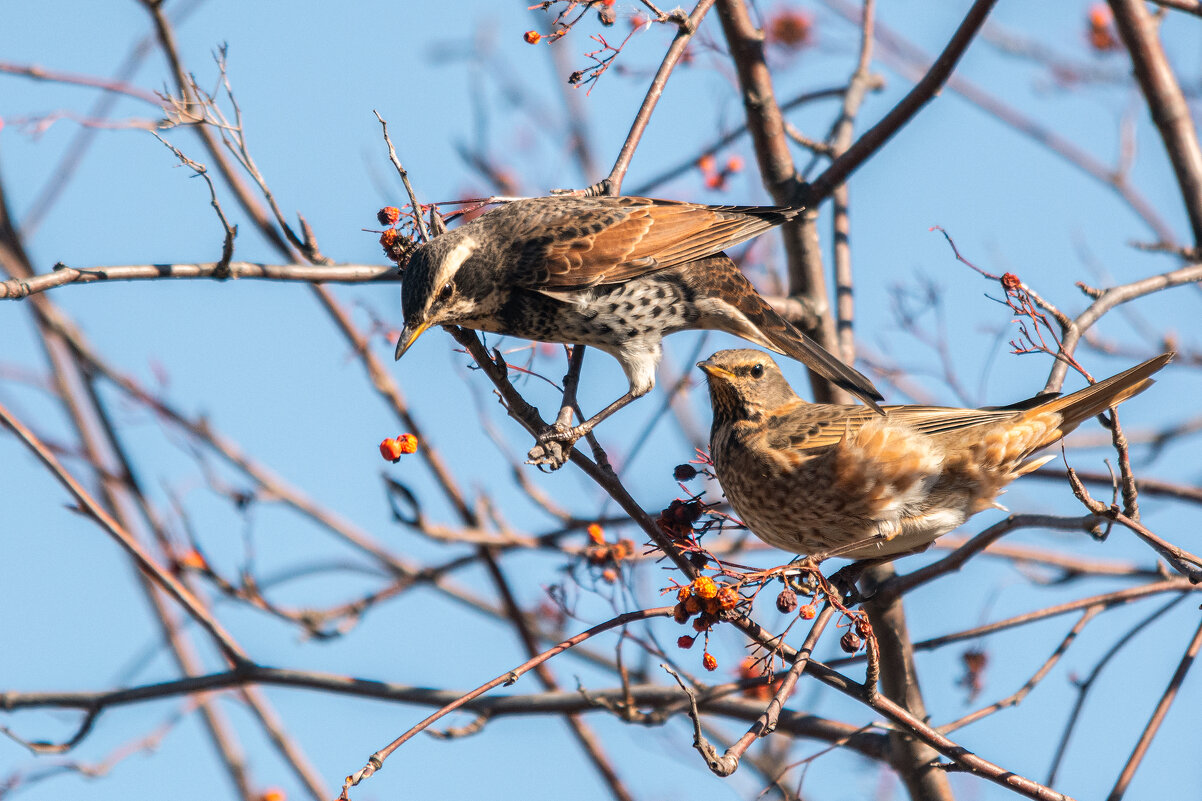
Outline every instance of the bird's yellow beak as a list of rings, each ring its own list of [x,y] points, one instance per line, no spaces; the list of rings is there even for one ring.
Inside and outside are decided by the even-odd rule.
[[[734,377],[733,373],[707,360],[698,363],[695,365],[711,377],[729,380]]]
[[[395,353],[395,359],[399,360],[409,348],[430,325],[430,322],[425,322],[412,329],[407,325],[403,328],[399,337]]]

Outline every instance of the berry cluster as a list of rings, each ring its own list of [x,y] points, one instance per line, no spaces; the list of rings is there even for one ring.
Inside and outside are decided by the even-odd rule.
[[[398,462],[402,455],[416,453],[418,446],[418,440],[416,436],[409,433],[404,433],[395,438],[389,438],[382,441],[379,446],[380,452],[383,458],[394,463]]]

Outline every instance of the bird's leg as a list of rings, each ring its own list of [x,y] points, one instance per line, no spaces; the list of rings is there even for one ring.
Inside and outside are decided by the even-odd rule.
[[[841,568],[830,576],[828,580],[843,596],[842,600],[845,606],[854,606],[867,599],[860,592],[857,585],[860,578],[865,570],[875,565],[890,561],[890,557],[873,559],[857,560]]]
[[[577,395],[581,371],[586,348],[582,345],[574,345],[569,347],[569,369],[563,380],[564,393],[561,408],[555,423],[540,433],[539,444],[544,444],[543,435],[551,436],[550,432],[562,432],[571,430],[572,415],[583,421],[585,417],[578,404]],[[594,461],[601,467],[612,472],[606,455],[591,430],[584,432],[592,449]],[[565,462],[568,456],[565,452],[562,457]]]
[[[569,457],[574,443],[583,436],[590,436],[593,429],[601,422],[640,396],[631,391],[627,393],[578,426],[573,427],[561,426],[559,420],[538,435],[538,443],[529,451],[527,463],[555,470],[565,464]],[[595,446],[594,453],[600,450],[599,446]]]

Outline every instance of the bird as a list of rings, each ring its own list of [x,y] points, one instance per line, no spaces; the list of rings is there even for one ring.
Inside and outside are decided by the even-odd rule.
[[[883,397],[866,377],[837,359],[779,315],[755,290],[724,250],[795,218],[803,209],[799,206],[720,206],[628,196],[583,197],[560,195],[515,200],[418,246],[403,269],[401,294],[404,324],[394,353],[398,361],[424,331],[434,325],[453,325],[532,340],[593,346],[615,357],[627,375],[628,392],[576,427],[553,425],[539,433],[529,461],[555,470],[567,460],[574,442],[619,409],[652,389],[665,335],[685,329],[717,329],[798,360],[876,409]]]
[[[1008,406],[975,409],[886,404],[883,417],[858,406],[807,403],[796,395],[771,357],[755,349],[722,350],[697,364],[706,375],[713,413],[709,452],[716,477],[735,512],[758,538],[777,548],[819,561],[831,556],[879,562],[918,552],[980,511],[1001,507],[996,500],[1007,484],[1054,459],[1056,455],[1032,456],[1058,441],[1084,421],[1147,389],[1154,381],[1149,377],[1167,364],[1175,354],[1168,352],[1072,394],[1048,393]]]

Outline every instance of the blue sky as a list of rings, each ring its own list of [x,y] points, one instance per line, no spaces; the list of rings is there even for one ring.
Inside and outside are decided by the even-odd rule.
[[[215,84],[212,52],[223,44],[254,156],[286,214],[303,213],[326,254],[337,261],[380,263],[374,210],[404,202],[371,110],[382,113],[422,199],[445,200],[490,189],[456,152],[480,141],[529,195],[585,182],[569,156],[560,86],[565,70],[520,36],[545,18],[517,2],[288,4],[208,0],[179,28],[180,48],[202,86]],[[934,224],[951,233],[963,253],[989,271],[1013,271],[1072,313],[1086,304],[1072,282],[1114,283],[1171,268],[1169,258],[1132,251],[1128,242],[1152,238],[1141,222],[1095,181],[946,91],[854,176],[851,184],[859,334],[864,349],[903,366],[930,397],[953,404],[934,351],[900,331],[890,309],[902,286],[940,285],[952,361],[976,403],[1007,403],[1036,393],[1047,377],[1047,358],[1009,355],[1006,310],[984,296],[997,290],[955,261]],[[300,488],[414,561],[440,561],[460,552],[422,539],[392,522],[381,491],[382,470],[415,490],[431,516],[450,522],[451,513],[415,460],[385,467],[374,447],[398,428],[306,286],[286,284],[163,281],[66,287],[51,295],[115,364],[228,436]],[[0,589],[11,613],[0,617],[0,682],[5,690],[97,689],[174,675],[124,557],[95,527],[66,509],[63,491],[9,437],[1,437],[0,478],[12,496],[0,537]],[[26,243],[37,269],[216,260],[222,240],[204,187],[146,132],[102,132],[55,207]],[[415,684],[469,688],[523,660],[519,644],[498,624],[424,589],[373,611],[346,638],[317,644],[259,613],[219,603],[220,617],[261,663]],[[378,585],[359,560],[311,524],[269,503],[244,516],[207,489],[182,438],[107,388],[105,394],[158,504],[179,498],[214,563],[234,572],[252,542],[259,576],[314,563],[347,562],[360,568],[284,584],[273,597],[284,603],[322,606]],[[353,797],[477,793],[534,799],[605,795],[558,720],[495,721],[480,736],[447,742],[418,737]],[[491,493],[512,526],[537,533],[553,525],[511,482],[507,462],[530,444],[444,334],[431,331],[393,370],[413,409],[467,489]],[[1066,91],[1049,83],[1045,69],[978,41],[960,73],[1110,164],[1120,149],[1120,124],[1130,118],[1138,145],[1130,178],[1183,238],[1188,235],[1172,178],[1135,92],[1118,84]],[[1106,793],[1197,621],[1189,600],[1143,633],[1096,687],[1057,788],[1083,799]],[[46,2],[0,7],[0,61],[111,76],[149,24],[137,3]],[[1071,699],[1066,685],[1157,603],[1155,599],[1102,617],[1022,706],[956,734],[961,742],[997,763],[1041,779]],[[741,121],[742,109],[724,58],[703,46],[718,36],[713,18],[705,24],[694,64],[674,75],[626,181],[633,189]],[[267,693],[331,787],[427,712],[420,708],[274,689]],[[978,562],[908,598],[911,634],[917,640],[1117,586],[1101,579],[1048,588],[995,561]],[[90,106],[95,92],[0,75],[0,172],[16,219],[23,220],[78,128],[68,120],[30,137],[18,118]],[[55,778],[21,791],[25,799],[144,797],[149,786],[181,799],[216,797],[229,791],[193,714],[148,755],[131,756],[103,779]],[[640,798],[754,797],[760,786],[749,770],[718,781],[699,764],[684,720],[648,730],[589,715]],[[633,37],[618,63],[580,103],[599,165],[611,163],[671,32],[658,28]],[[1159,797],[1198,781],[1198,733],[1185,714],[1202,700],[1193,681],[1187,682],[1128,797]],[[854,60],[858,31],[822,7],[803,5],[817,20],[816,44],[778,63],[778,97],[838,85]],[[1122,58],[1093,58],[1082,46],[1085,3],[1004,2],[990,21],[1121,76]],[[1072,624],[1062,618],[989,640],[988,699],[1020,687]],[[670,473],[692,450],[669,422],[659,425],[625,476],[637,500],[655,509],[681,494]],[[932,54],[942,47],[967,3],[924,2],[881,8],[879,18]],[[817,797],[864,797],[892,780],[855,756],[834,754],[815,761],[803,786]],[[162,702],[108,712],[75,756],[93,761],[149,731],[180,707]],[[932,719],[941,723],[968,711],[956,680],[961,647],[918,656]],[[1172,368],[1151,392],[1124,408],[1124,424],[1145,431],[1198,396],[1197,378]],[[0,305],[0,360],[6,369],[45,369],[26,307]],[[1011,539],[1095,558],[1153,561],[1123,530],[1101,544],[1063,533],[1024,531]],[[40,391],[10,380],[0,383],[0,400],[51,441],[70,434],[59,408]],[[1142,317],[1196,348],[1199,295],[1189,288],[1138,304]],[[653,194],[735,204],[768,201],[752,170],[712,193],[693,170]],[[228,702],[257,780],[302,794],[239,704]],[[521,553],[510,560],[521,603],[532,606],[564,575],[562,558]],[[335,289],[365,329],[374,318],[399,326],[399,291],[391,284]],[[582,517],[600,512],[605,500],[580,474],[566,470],[530,479]],[[1012,510],[1078,514],[1066,488],[1028,480],[1003,499]],[[585,409],[598,409],[626,387],[615,361],[593,352],[586,363]],[[1198,29],[1187,16],[1169,16],[1164,36],[1185,80],[1197,85]],[[599,432],[617,461],[661,401],[658,394],[622,412]],[[1144,522],[1189,549],[1194,532],[1188,508],[1146,500]],[[1197,482],[1189,440],[1136,464],[1151,476]],[[863,709],[805,681],[793,703],[816,714],[867,722]],[[34,712],[0,720],[26,737],[58,738],[71,731],[74,715]],[[866,102],[861,129],[891,108],[910,83],[878,62],[887,87]],[[277,257],[226,197],[226,210],[241,224],[237,258],[275,262]],[[608,686],[610,679],[580,660],[557,664],[563,685]],[[826,101],[789,116],[800,129],[821,137],[837,107]],[[654,605],[663,577],[653,568],[637,572],[632,590],[640,605]],[[578,628],[610,614],[605,595],[580,591]],[[587,65],[585,29],[559,42],[568,71]],[[15,744],[0,740],[0,774],[39,765]],[[149,90],[169,83],[162,59],[151,55],[132,79]],[[1009,794],[970,777],[954,776],[963,798],[1003,798]],[[720,631],[713,645],[725,671],[741,659],[741,642]],[[1100,330],[1108,338],[1133,340],[1133,320],[1112,313]],[[679,365],[698,343],[694,334],[668,339],[667,354]],[[1088,354],[1095,375],[1115,373],[1132,360]],[[153,116],[153,108],[122,99],[113,119]],[[466,571],[455,580],[482,595],[491,592],[483,572]],[[1074,465],[1104,470],[1099,449],[1073,452]],[[521,386],[540,405],[553,404],[555,393],[531,380]],[[688,401],[706,427],[709,405],[698,387]],[[480,413],[500,432],[504,453],[479,430]],[[200,146],[183,131],[171,140],[203,162]],[[539,366],[558,378],[559,356],[541,356]],[[754,158],[745,140],[721,154]],[[786,364],[786,375],[804,387],[801,365]],[[736,341],[712,334],[704,353]],[[995,518],[983,514],[965,529],[973,534]],[[656,633],[670,643],[678,632],[666,623]],[[778,268],[779,256],[762,246],[759,256]],[[379,336],[373,344],[386,359],[392,348]],[[537,691],[526,679],[510,691]]]

